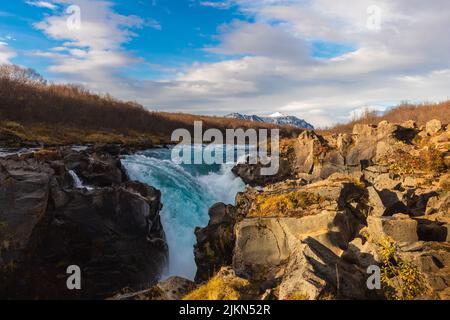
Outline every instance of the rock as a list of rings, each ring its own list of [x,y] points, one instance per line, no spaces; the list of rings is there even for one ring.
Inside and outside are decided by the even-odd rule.
[[[363,124],[356,124],[353,128],[353,135],[364,136],[372,136],[376,135],[377,131],[377,126],[373,125]]]
[[[362,170],[369,166],[373,163],[372,159],[374,159],[377,153],[376,137],[363,135],[361,136],[357,136],[355,143],[351,148],[349,148],[347,153],[345,156],[345,161],[348,166],[355,167]]]
[[[0,160],[0,225],[1,249],[0,260],[2,264],[14,265],[14,269],[0,270],[0,297],[35,299],[79,299],[104,298],[125,287],[139,288],[144,284],[155,284],[166,267],[168,250],[159,214],[161,208],[160,191],[137,182],[123,181],[111,182],[109,186],[95,188],[91,190],[74,189],[67,168],[68,163],[60,156],[67,151],[59,150],[50,156],[38,156],[30,155]],[[66,288],[67,268],[72,265],[80,266],[83,291],[71,291]],[[94,178],[97,167],[88,168]],[[100,180],[100,184],[105,184],[108,179]],[[105,171],[99,168],[101,177]],[[116,167],[116,171],[121,172],[120,167]]]
[[[310,181],[325,179],[335,173],[350,173],[363,170],[387,159],[399,150],[403,152],[410,153],[413,148],[411,143],[419,131],[414,128],[406,128],[383,120],[377,125],[358,124],[354,126],[353,135],[342,134],[338,135],[321,136],[312,131],[303,131],[289,149],[280,158],[287,160],[280,165],[280,172],[274,177],[260,177],[260,166],[242,164],[235,167],[232,171],[247,183],[253,186],[274,183],[293,177],[301,177]]]
[[[450,190],[450,173],[447,173],[442,175],[439,181],[439,187],[445,192],[449,192]]]
[[[321,149],[325,147],[323,138],[318,135],[312,131],[305,131],[299,135],[295,148],[296,163],[296,167],[299,172],[303,173],[312,174],[314,169],[315,160],[314,156],[321,153]]]
[[[37,224],[42,220],[46,213],[49,201],[50,191],[50,181],[54,172],[48,165],[40,164],[35,161],[26,162],[20,162],[4,160],[0,160],[0,222],[2,226],[0,233],[0,249],[3,263],[8,264],[21,259],[23,252],[29,244],[30,237]]]
[[[343,154],[352,143],[353,141],[352,136],[348,134],[339,134],[337,138],[336,145],[338,151]]]
[[[386,208],[378,193],[374,187],[369,187],[367,188],[368,196],[368,202],[372,209],[370,213],[372,215],[380,217],[384,215]]]
[[[426,206],[426,215],[436,215],[436,214],[445,219],[446,218],[450,218],[450,192],[445,192],[443,193],[434,195],[428,199]]]
[[[196,279],[199,282],[207,280],[222,266],[232,264],[238,275],[256,279],[272,280],[281,277],[284,265],[296,244],[307,237],[311,237],[319,241],[337,254],[341,254],[363,225],[367,211],[364,201],[364,190],[355,184],[355,177],[335,173],[326,180],[309,185],[284,183],[275,184],[260,191],[251,188],[236,197],[236,207],[218,204],[209,209],[210,221],[207,227],[196,231],[198,241],[195,250],[196,261],[198,268]],[[270,200],[271,197],[286,197],[300,191],[291,210],[301,210],[291,217],[280,210],[264,211],[264,217],[254,218],[259,216],[260,201]],[[315,202],[311,199],[322,199]]]
[[[280,276],[282,264],[285,263],[290,254],[290,250],[287,237],[283,234],[284,230],[282,226],[275,220],[266,220],[260,223],[257,219],[247,219],[238,224],[236,228],[236,244],[233,259],[233,267],[239,275],[258,280],[272,279]]]
[[[322,137],[313,132],[303,132],[290,147],[291,153],[288,163],[296,178],[302,178],[302,184],[295,182],[293,177],[288,181],[271,183],[262,189],[248,189],[238,197],[239,201],[234,208],[237,217],[234,221],[234,250],[227,249],[227,257],[232,257],[232,265],[237,275],[260,287],[260,293],[265,299],[279,292],[280,299],[318,299],[332,296],[339,299],[354,299],[383,298],[379,292],[366,292],[367,267],[381,264],[378,241],[390,236],[402,249],[402,254],[420,258],[424,272],[429,269],[427,280],[436,297],[447,297],[450,292],[444,288],[447,280],[446,261],[441,251],[428,250],[430,242],[439,246],[447,243],[450,221],[449,200],[445,174],[430,176],[425,172],[409,169],[422,154],[424,144],[429,143],[439,146],[439,152],[447,152],[447,138],[442,133],[415,139],[419,132],[415,123],[410,122],[399,125],[383,121],[376,125],[355,125],[352,135],[330,135]],[[218,210],[216,214],[211,216],[211,224],[221,224],[225,210]],[[209,261],[223,265],[228,264],[214,257]],[[201,248],[200,252],[204,255],[208,248]],[[405,168],[401,165],[405,155]],[[438,182],[439,175],[444,182]]]
[[[405,205],[404,194],[398,190],[392,189],[384,188],[378,192],[374,187],[367,187],[368,200],[368,204],[371,208],[370,215],[375,216],[391,216],[396,213],[409,213],[410,209]],[[392,181],[391,186],[398,186],[397,182]]]
[[[332,212],[324,211],[318,214],[299,218],[279,218],[245,219],[238,223],[235,228],[236,242],[233,258],[233,267],[239,275],[254,279],[273,279],[278,277],[282,274],[283,266],[298,243],[307,238],[315,239],[320,242],[330,250],[338,254],[342,254],[342,251],[353,238],[359,226],[359,221],[349,212],[332,211]]]
[[[389,122],[385,120],[379,123],[377,127],[377,137],[378,139],[389,138],[395,137],[396,133],[400,130],[400,126]]]
[[[391,190],[396,190],[401,185],[401,181],[396,180],[392,179],[390,174],[389,173],[385,173],[377,176],[374,181],[374,186],[376,190],[381,191],[386,190],[384,189]]]
[[[380,264],[380,259],[378,255],[377,247],[374,243],[361,238],[356,238],[351,242],[349,243],[348,248],[343,254],[342,257],[344,260],[362,267],[362,268],[366,269],[370,266]]]
[[[409,176],[405,177],[403,181],[402,186],[406,188],[414,188],[414,189],[418,187],[425,182],[424,179],[423,179]]]
[[[279,298],[282,300],[302,299],[311,300],[317,300],[324,296],[330,295],[337,299],[368,299],[372,293],[368,292],[366,284],[367,276],[363,271],[356,266],[349,263],[340,258],[319,242],[310,238],[306,238],[295,250],[292,254],[286,269],[285,274],[280,285]]]
[[[425,130],[428,135],[433,135],[442,130],[442,122],[439,120],[435,119],[426,123],[426,126]]]
[[[112,184],[119,184],[127,180],[126,175],[121,165],[120,160],[107,153],[98,151],[93,153],[90,153],[86,151],[78,152],[67,150],[64,155],[64,161],[68,169],[73,171],[81,178],[83,182],[89,185],[102,187],[109,186]]]
[[[346,172],[345,165],[345,159],[339,151],[330,147],[323,137],[320,136],[311,131],[304,131],[298,138],[295,145],[295,172],[302,174],[308,174],[315,178],[325,179],[334,173],[339,172]],[[350,144],[349,137],[345,137],[341,136],[336,143],[342,148],[344,148],[344,144]]]
[[[171,277],[164,281],[160,282],[152,288],[136,292],[121,292],[108,300],[181,300],[185,296],[196,289],[197,285],[193,282],[187,279],[179,277]]]
[[[277,173],[273,175],[264,175],[260,172],[264,166],[259,163],[257,164],[241,163],[236,165],[232,170],[234,174],[242,179],[247,185],[254,186],[264,186],[268,184],[273,183],[279,182],[290,178],[292,175],[291,167],[287,160],[283,158],[279,158],[279,169]]]
[[[195,279],[198,282],[202,282],[211,278],[222,266],[231,265],[235,239],[233,229],[238,218],[234,206],[227,206],[222,203],[218,203],[209,210],[210,221],[207,227],[203,228],[197,228],[195,232],[197,239],[194,251],[195,260],[197,265],[197,271]]]
[[[365,204],[365,195],[362,183],[357,175],[354,176],[336,173],[325,180],[303,186],[280,183],[264,189],[264,192],[250,193],[246,191],[245,196],[251,197],[244,202],[249,203],[244,210],[240,210],[245,217],[297,217],[310,216],[318,214],[324,211],[349,211],[356,217],[364,219],[367,214],[367,207]]]
[[[449,295],[448,286],[450,279],[450,244],[446,242],[439,243],[435,242],[422,242],[420,247],[415,250],[410,250],[406,247],[400,247],[400,258],[407,261],[417,267],[424,279],[426,286],[421,297],[425,299],[448,299]]]
[[[419,240],[424,241],[430,241],[443,242],[448,241],[449,235],[449,224],[445,224],[434,221],[423,219],[417,219],[418,223],[418,227],[417,231]]]
[[[180,300],[189,293],[196,289],[197,285],[193,282],[187,279],[179,277],[172,277],[168,279],[157,284],[157,286],[161,289],[165,296],[165,300]]]
[[[380,175],[389,173],[388,167],[376,165],[378,166],[370,166],[364,169],[363,172],[363,176],[366,181],[372,184],[374,184],[377,177]]]
[[[398,242],[415,242],[419,240],[417,234],[418,222],[405,215],[401,214],[397,214],[391,217],[383,217],[369,216],[367,221],[368,223],[368,232],[375,242],[378,242],[383,236],[387,236]]]
[[[402,127],[410,129],[417,129],[417,125],[415,121],[411,120],[410,120],[403,122],[401,125]]]

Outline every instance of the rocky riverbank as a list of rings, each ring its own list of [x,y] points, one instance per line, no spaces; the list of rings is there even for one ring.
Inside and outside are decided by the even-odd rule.
[[[159,214],[162,206],[159,191],[149,186],[129,180],[121,165],[118,155],[126,150],[112,146],[77,150],[65,147],[29,152],[22,155],[10,155],[0,159],[0,297],[10,299],[18,298],[51,299],[105,298],[126,287],[135,290],[148,287],[158,282],[166,266],[168,250]],[[69,291],[66,286],[67,268],[71,265],[78,265],[82,271],[82,290]]]
[[[158,283],[166,263],[168,250],[159,214],[161,207],[160,192],[152,187],[129,180],[117,156],[127,149],[113,147],[78,150],[59,148],[0,158],[0,233],[1,296],[8,298],[111,298],[121,300],[224,299],[450,299],[450,127],[434,120],[419,128],[411,121],[399,125],[383,121],[377,125],[356,125],[352,133],[322,136],[312,131],[305,131],[296,138],[281,141],[281,169],[278,175],[269,178],[259,175],[261,165],[240,164],[232,170],[248,184],[246,191],[238,194],[234,205],[217,204],[209,209],[210,222],[207,226],[196,230],[197,243],[194,249],[197,272],[194,282],[177,276]],[[79,264],[83,271],[83,291],[66,290],[66,267]],[[380,272],[381,290],[366,285],[368,278],[377,267]]]
[[[235,205],[217,204],[211,208],[209,225],[196,231],[197,241],[195,256],[198,268],[196,283],[176,278],[169,280],[171,290],[187,299],[450,299],[450,127],[434,120],[419,129],[412,120],[401,125],[384,122],[374,125],[356,125],[352,134],[321,136],[312,131],[306,131],[297,138],[282,141],[282,169],[278,175],[268,179],[259,175],[260,166],[241,164],[233,170],[249,185],[244,193],[238,194]],[[150,289],[159,293],[151,296],[140,293],[128,295],[126,299],[167,299],[167,283]],[[381,289],[374,289],[366,284],[375,267],[380,271]],[[186,295],[185,287],[197,288]],[[263,185],[264,189],[251,187]]]
[[[240,165],[236,169],[249,184],[256,185],[262,183],[267,186],[262,191],[249,187],[245,193],[239,195],[235,206],[224,208],[219,205],[210,210],[211,222],[208,227],[198,230],[198,241],[196,255],[199,265],[198,279],[203,280],[223,267],[231,267],[237,276],[245,279],[260,289],[255,298],[302,299],[401,299],[424,298],[450,299],[450,174],[450,128],[435,120],[418,129],[412,121],[399,125],[383,122],[377,125],[356,125],[352,134],[321,136],[311,131],[304,132],[298,138],[285,143],[283,156],[289,166],[276,179],[280,182],[268,183],[257,175],[258,166]],[[370,290],[367,286],[367,268],[372,265],[381,267],[382,290]],[[231,233],[216,230],[233,230]]]

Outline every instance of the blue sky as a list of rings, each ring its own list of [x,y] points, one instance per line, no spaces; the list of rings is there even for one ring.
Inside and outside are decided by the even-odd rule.
[[[121,99],[138,101],[150,109],[208,114],[224,114],[237,111],[262,115],[279,111],[296,115],[318,126],[324,126],[347,120],[365,108],[380,110],[404,100],[417,101],[439,101],[448,97],[449,63],[449,40],[436,36],[445,30],[450,7],[447,1],[435,0],[426,6],[419,0],[378,0],[344,1],[318,0],[136,0],[18,0],[0,2],[0,63],[13,63],[33,68],[52,81],[79,83],[96,92],[108,92]],[[74,5],[80,9],[80,29],[71,30],[66,23],[70,16],[65,10]],[[379,16],[373,16],[373,4],[379,9]],[[378,28],[370,28],[372,21],[379,22]],[[430,55],[430,46],[437,52]]]
[[[213,44],[217,41],[213,37],[219,25],[227,23],[234,19],[246,19],[234,9],[226,10],[218,10],[211,7],[197,5],[192,1],[171,0],[167,1],[130,1],[118,0],[110,1],[114,6],[114,10],[124,15],[137,15],[144,19],[152,19],[159,27],[147,27],[134,29],[138,36],[134,37],[128,42],[123,44],[123,48],[152,63],[172,67],[177,67],[197,61],[216,61],[220,58],[201,50],[204,46]],[[49,63],[26,55],[26,51],[41,50],[47,50],[60,45],[64,41],[57,41],[43,35],[42,31],[33,28],[33,24],[56,12],[62,12],[69,5],[61,6],[54,10],[39,6],[30,5],[31,1],[5,1],[0,4],[0,38],[11,36],[15,39],[10,44],[21,53],[11,61],[37,68],[40,72],[45,73],[45,66]],[[162,77],[162,72],[156,72],[148,77]]]

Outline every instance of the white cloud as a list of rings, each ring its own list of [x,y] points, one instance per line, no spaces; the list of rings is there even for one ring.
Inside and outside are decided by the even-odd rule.
[[[43,8],[52,9],[50,10],[54,10],[58,7],[56,5],[46,1],[26,1],[26,3],[32,6]]]
[[[231,7],[232,3],[232,1],[200,1],[200,5],[207,7],[210,7],[218,9],[227,9]]]
[[[338,1],[332,0],[302,1],[288,0],[235,0],[234,4],[240,6],[241,11],[254,17],[255,23],[236,22],[221,28],[219,36],[220,44],[207,50],[213,53],[245,57],[224,62],[195,65],[177,79],[186,82],[183,86],[188,89],[190,84],[202,84],[202,92],[192,88],[191,93],[203,97],[207,102],[192,107],[205,113],[209,104],[216,113],[220,110],[260,113],[282,110],[291,112],[321,126],[351,119],[363,106],[384,106],[405,100],[416,101],[438,101],[447,98],[448,92],[450,38],[441,36],[447,33],[447,20],[450,13],[450,2],[442,0],[424,3],[418,0],[399,0],[394,2],[385,0]],[[356,51],[332,59],[320,61],[309,58],[306,46],[307,42],[314,39],[354,44]],[[367,27],[367,8],[375,3],[381,10],[381,30],[375,32]]]
[[[47,17],[42,21],[33,26],[42,31],[49,37],[63,42],[61,46],[56,47],[48,52],[36,51],[34,55],[53,59],[53,63],[48,68],[50,72],[63,75],[65,80],[72,81],[84,84],[92,89],[104,92],[112,90],[112,84],[120,80],[120,69],[141,61],[127,52],[121,47],[137,35],[132,31],[146,26],[158,29],[162,27],[154,20],[145,20],[137,16],[127,16],[118,14],[114,12],[112,3],[107,1],[77,0],[57,0],[58,4],[68,7],[70,5],[76,5],[80,7],[81,15],[81,25],[79,29],[69,28],[67,22],[69,15],[64,12],[59,12]]]
[[[16,52],[12,49],[10,48],[6,42],[0,42],[0,64],[7,64],[11,63],[11,59],[15,57],[16,56]]]
[[[82,8],[82,29],[78,31],[67,30],[64,14],[49,16],[36,26],[50,37],[64,42],[64,44],[47,53],[35,52],[55,59],[50,71],[66,74],[69,79],[79,80],[94,90],[106,91],[121,98],[136,100],[153,109],[215,114],[223,114],[236,111],[254,114],[265,114],[281,111],[301,117],[319,127],[348,120],[366,106],[381,108],[404,100],[417,101],[437,101],[447,98],[450,79],[450,38],[445,36],[448,32],[448,18],[450,14],[450,3],[446,0],[423,1],[419,0],[359,0],[321,0],[311,1],[289,0],[255,0],[199,1],[200,5],[224,9],[234,5],[244,14],[252,17],[251,22],[235,21],[218,29],[219,44],[203,48],[211,54],[229,58],[225,61],[193,64],[175,72],[171,80],[161,81],[145,81],[127,78],[117,73],[118,69],[138,63],[150,64],[125,52],[122,46],[136,36],[134,29],[149,26],[158,29],[159,23],[134,16],[125,16],[115,13],[111,4],[105,1],[59,0],[51,2],[64,5],[77,4]],[[315,59],[310,56],[308,44],[313,40],[352,44],[356,51],[330,59]],[[381,8],[381,30],[376,32],[367,28],[367,7],[374,4]]]

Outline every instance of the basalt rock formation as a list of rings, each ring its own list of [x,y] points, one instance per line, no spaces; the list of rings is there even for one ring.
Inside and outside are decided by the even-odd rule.
[[[51,299],[104,298],[125,287],[140,289],[156,283],[165,268],[168,250],[159,214],[161,207],[160,192],[152,187],[128,180],[117,158],[104,151],[98,150],[75,151],[70,148],[60,148],[50,151],[39,151],[20,156],[11,156],[0,160],[0,297],[9,298]],[[67,268],[72,265],[80,266],[82,290],[68,290],[66,283],[68,277]],[[74,174],[87,186],[75,185]]]
[[[238,195],[234,206],[217,205],[210,210],[211,221],[208,226],[196,232],[198,241],[195,252],[198,268],[197,279],[202,286],[196,290],[213,290],[214,275],[224,267],[234,271],[237,276],[248,282],[246,286],[259,288],[251,299],[450,299],[450,174],[450,128],[436,120],[419,129],[412,121],[399,125],[384,121],[377,125],[356,125],[352,134],[321,136],[312,131],[305,131],[296,139],[283,141],[282,157],[289,163],[272,181],[258,175],[258,165],[241,164],[233,170],[250,185],[244,193]],[[381,271],[381,290],[368,286],[369,272],[375,267]]]

